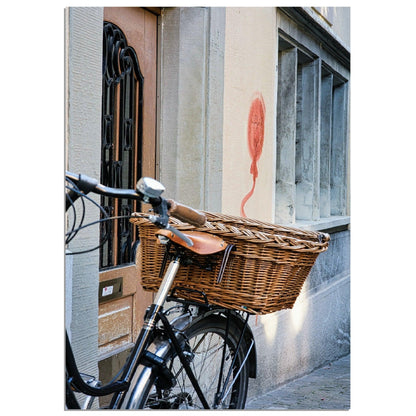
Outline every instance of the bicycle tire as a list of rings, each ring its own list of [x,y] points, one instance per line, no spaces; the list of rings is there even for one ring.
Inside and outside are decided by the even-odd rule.
[[[210,315],[190,324],[182,333],[185,339],[184,350],[189,358],[191,367],[196,377],[210,408],[213,408],[217,389],[222,356],[227,324],[225,317],[217,315]],[[167,352],[165,357],[167,365],[176,379],[176,385],[172,388],[164,389],[158,386],[157,374],[152,373],[142,391],[141,396],[136,403],[137,409],[192,409],[196,410],[204,409],[194,389],[172,346]],[[216,408],[225,409],[244,409],[248,386],[248,366],[244,359],[247,354],[247,346],[243,341],[237,350],[239,336],[238,329],[230,325],[228,331],[226,355],[226,359],[222,376],[222,382],[226,381],[228,370],[236,353],[237,355],[230,379],[224,391],[229,391],[223,402]],[[237,378],[230,389],[229,385],[234,381],[234,377]]]

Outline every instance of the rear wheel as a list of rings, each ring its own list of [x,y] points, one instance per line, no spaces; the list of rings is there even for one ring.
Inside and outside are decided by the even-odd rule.
[[[231,409],[243,409],[246,401],[248,381],[248,372],[247,363],[244,363],[247,348],[244,342],[237,348],[239,337],[238,329],[230,326],[226,337],[227,319],[218,315],[210,315],[194,323],[183,331],[185,340],[183,349],[206,400],[210,408]],[[139,408],[166,409],[204,409],[202,404],[185,370],[172,347],[167,355],[166,360],[167,366],[175,378],[176,384],[170,388],[163,388],[163,383],[154,376],[149,379],[139,402]],[[220,375],[221,364],[224,355],[224,362],[223,370]]]

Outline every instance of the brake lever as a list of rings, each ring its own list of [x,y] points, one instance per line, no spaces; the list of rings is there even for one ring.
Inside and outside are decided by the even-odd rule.
[[[165,229],[170,231],[185,242],[189,247],[193,247],[193,242],[186,236],[181,232],[174,227],[167,223],[165,225],[164,221],[161,221],[161,218],[157,216],[153,215],[148,215],[147,217],[149,221],[150,221],[161,228]]]

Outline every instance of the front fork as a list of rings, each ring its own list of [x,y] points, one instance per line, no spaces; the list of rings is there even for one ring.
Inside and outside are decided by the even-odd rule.
[[[180,260],[177,256],[169,265],[156,296],[154,302],[149,308],[146,314],[142,328],[138,337],[138,342],[135,346],[131,354],[127,365],[122,377],[122,379],[130,382],[133,375],[145,350],[148,345],[149,336],[154,328],[159,314],[171,288],[176,275],[180,266]],[[119,408],[124,402],[124,406],[130,407],[130,401],[132,389],[130,388],[126,392],[115,395],[110,406],[112,408]]]
[[[191,381],[204,408],[210,408],[192,371],[188,361],[183,352],[181,347],[169,322],[164,314],[160,313],[172,286],[180,265],[180,259],[179,256],[170,262],[154,301],[147,311],[142,329],[138,338],[139,342],[135,347],[130,357],[127,367],[122,379],[130,381],[148,345],[149,336],[153,330],[158,319],[160,318],[171,342],[188,376]],[[121,393],[115,396],[111,404],[111,408],[118,408],[121,406],[128,408],[133,408],[139,394],[135,386],[131,386],[127,392]]]

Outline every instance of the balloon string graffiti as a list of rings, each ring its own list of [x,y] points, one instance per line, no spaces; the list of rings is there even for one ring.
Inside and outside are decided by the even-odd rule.
[[[253,178],[253,184],[251,189],[243,199],[241,203],[240,214],[242,217],[246,217],[245,209],[244,209],[247,202],[251,197],[253,195],[258,175],[258,170],[257,163],[261,155],[264,141],[265,104],[261,93],[256,93],[252,100],[248,119],[247,138],[250,157],[252,161],[250,169],[250,173]]]

